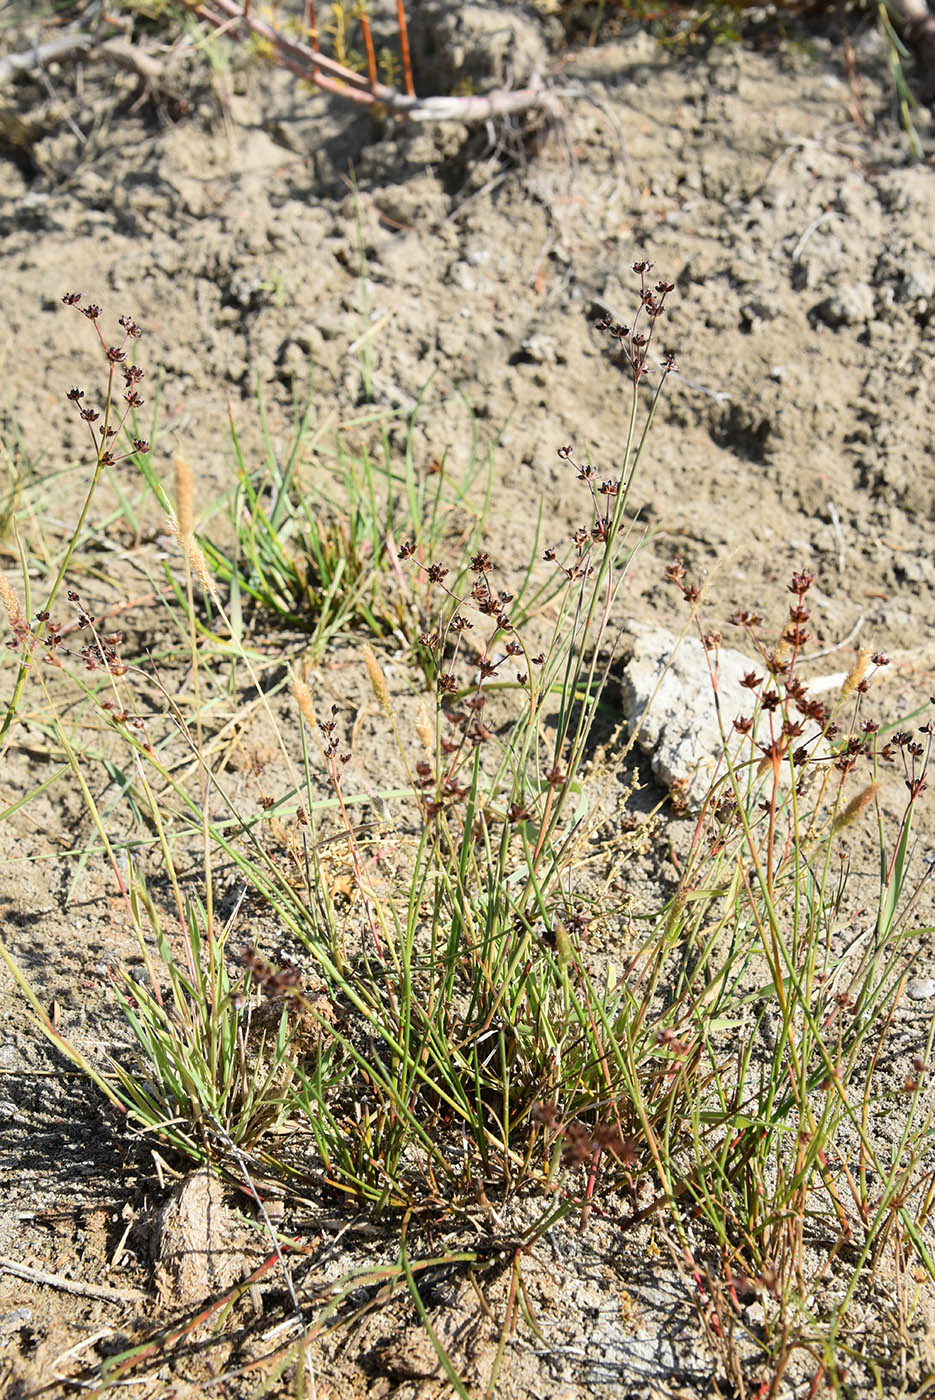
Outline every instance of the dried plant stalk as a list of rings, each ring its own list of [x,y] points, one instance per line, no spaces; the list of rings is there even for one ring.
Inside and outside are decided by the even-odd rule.
[[[184,0],[185,4],[204,21],[231,37],[254,35],[270,47],[276,64],[325,91],[360,105],[385,107],[389,112],[414,120],[476,122],[535,108],[557,113],[560,93],[537,82],[523,89],[496,91],[486,95],[417,97],[414,92],[404,13],[400,33],[405,93],[356,72],[319,51],[316,29],[312,28],[310,42],[306,43],[289,38],[251,12],[240,0]]]

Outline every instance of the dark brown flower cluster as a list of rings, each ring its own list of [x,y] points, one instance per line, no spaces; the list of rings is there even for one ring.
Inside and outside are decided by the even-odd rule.
[[[115,367],[120,366],[124,381],[124,409],[115,423],[109,405],[103,414],[104,420],[99,427],[95,426],[102,417],[101,411],[82,405],[84,389],[72,387],[65,397],[77,406],[80,418],[87,423],[94,444],[99,466],[112,466],[138,455],[146,455],[150,449],[150,442],[135,436],[131,437],[131,449],[116,456],[109,445],[123,430],[131,414],[145,404],[138,387],[145,373],[138,365],[126,364],[128,344],[139,339],[143,332],[129,315],[120,316],[118,323],[124,333],[120,345],[108,345],[101,332],[99,322],[103,310],[95,304],[80,307],[81,293],[68,293],[62,299],[66,305],[78,307],[86,318],[92,322],[112,376]]]
[[[912,1056],[911,1065],[911,1072],[907,1074],[904,1080],[904,1088],[906,1093],[915,1093],[922,1086],[923,1080],[930,1072],[930,1067],[920,1055]]]
[[[572,912],[564,908],[554,921],[541,926],[539,935],[543,945],[553,952],[557,952],[564,963],[572,960],[575,950],[569,939],[572,934],[579,943],[585,938],[593,920],[593,916],[585,912],[583,906],[579,905]],[[514,916],[514,928],[517,934],[521,934],[527,930],[535,928],[538,921],[538,908],[531,905],[526,911],[525,916],[519,915]],[[529,813],[523,813],[524,818]]]
[[[458,780],[455,774],[449,770],[444,774],[440,785],[431,764],[421,760],[416,766],[416,782],[423,795],[423,805],[426,815],[430,818],[434,818],[450,804],[460,802],[467,796],[469,789]]]
[[[690,1043],[678,1037],[674,1030],[670,1027],[661,1027],[656,1033],[654,1038],[657,1046],[672,1057],[668,1067],[670,1071],[680,1069],[687,1058],[692,1048]]]
[[[560,1136],[564,1143],[561,1161],[563,1166],[582,1165],[593,1166],[603,1152],[609,1154],[628,1169],[640,1163],[640,1139],[635,1135],[625,1135],[618,1123],[599,1123],[592,1129],[575,1119],[565,1123],[560,1120],[554,1101],[534,1104],[530,1112],[531,1121],[542,1126],[553,1136]]]
[[[240,954],[240,962],[266,996],[270,999],[296,995],[301,992],[301,974],[298,968],[291,965],[276,969],[253,948],[244,946]]]
[[[685,601],[693,605],[700,599],[700,588],[688,580],[687,573],[683,561],[680,556],[675,556],[665,571],[665,579],[679,588]]]
[[[514,596],[507,591],[494,589],[490,577],[492,566],[489,554],[479,550],[470,561],[471,590],[462,597],[444,583],[449,570],[437,564],[420,564],[430,589],[441,589],[448,601],[436,626],[420,634],[420,643],[430,656],[435,668],[435,686],[440,707],[447,729],[439,744],[444,761],[438,773],[426,760],[417,765],[417,782],[426,816],[431,820],[452,805],[464,802],[470,789],[455,776],[463,756],[492,737],[482,715],[487,704],[486,683],[502,676],[509,664],[525,654],[508,612]],[[488,637],[465,671],[461,653],[475,627],[468,614],[471,610],[488,619]],[[397,552],[402,561],[415,559],[415,543],[407,540]],[[529,682],[525,670],[514,673],[515,682],[524,686]],[[536,657],[532,664],[541,664],[545,657]]]
[[[621,496],[625,497],[629,483],[620,477],[610,477],[599,481],[595,468],[589,463],[576,460],[572,445],[564,445],[557,450],[557,455],[573,467],[578,481],[586,486],[590,496],[592,511],[590,522],[573,531],[571,540],[574,552],[566,563],[559,562],[558,549],[549,546],[544,555],[546,562],[555,563],[570,584],[589,579],[595,572],[590,560],[595,546],[607,544],[619,520]],[[650,349],[657,323],[663,314],[666,297],[674,290],[674,285],[661,280],[651,287],[648,280],[653,264],[641,261],[633,264],[633,270],[640,278],[639,302],[632,326],[623,325],[607,314],[597,322],[597,328],[608,333],[620,351],[637,388],[651,366]],[[668,375],[676,369],[673,356],[659,362],[661,373],[653,395],[658,396]]]
[[[637,387],[651,366],[649,354],[657,323],[664,313],[666,297],[674,290],[674,284],[661,280],[650,287],[649,277],[654,265],[646,260],[633,263],[632,271],[640,277],[640,302],[631,327],[615,321],[608,313],[597,322],[597,329],[608,333],[619,349],[635,383]],[[663,377],[676,369],[674,357],[670,354],[661,363]]]
[[[319,721],[318,725],[323,737],[323,752],[326,759],[330,762],[337,760],[340,764],[344,765],[350,761],[351,756],[349,752],[339,753],[340,745],[337,736],[337,716],[339,712],[338,705],[332,704],[330,713],[331,717],[326,721]]]
[[[544,550],[544,560],[556,564],[569,583],[589,579],[594,571],[590,558],[592,546],[606,544],[609,539],[615,499],[619,495],[622,484],[619,480],[608,479],[596,484],[596,473],[590,465],[580,463],[575,459],[573,447],[569,445],[558,449],[558,457],[569,462],[576,472],[576,479],[586,484],[591,499],[592,524],[577,528],[572,535],[571,540],[575,553],[570,564],[558,563],[558,552],[553,546]],[[604,497],[603,505],[598,498]]]
[[[129,668],[117,651],[123,639],[123,633],[100,634],[96,631],[94,618],[84,609],[78,592],[70,588],[67,593],[68,600],[76,606],[76,618],[71,624],[63,625],[54,621],[47,611],[36,612],[35,619],[38,625],[35,630],[21,614],[11,620],[13,635],[7,642],[8,648],[17,650],[26,645],[31,657],[42,647],[44,662],[63,670],[63,656],[80,659],[88,672],[105,669],[115,677],[124,676]],[[76,631],[90,631],[91,637],[77,651],[66,646],[66,637]]]
[[[482,713],[487,703],[487,697],[479,687],[473,694],[466,696],[459,708],[443,710],[445,720],[454,732],[454,737],[442,736],[441,749],[446,756],[460,753],[466,745],[472,748],[484,743],[490,738],[490,731],[483,722]]]
[[[496,619],[498,630],[507,633],[513,630],[507,609],[514,600],[513,595],[505,591],[494,592],[489,582],[490,561],[489,556],[481,550],[472,558],[470,568],[475,577],[471,591],[471,598],[474,605],[481,614]],[[514,643],[513,655],[521,651],[521,647]]]
[[[819,738],[835,742],[840,731],[824,701],[810,696],[808,686],[796,673],[796,666],[810,637],[806,625],[810,615],[803,602],[815,576],[806,570],[793,572],[788,589],[794,596],[778,647],[772,651],[764,650],[754,630],[762,620],[759,613],[744,609],[736,611],[729,620],[732,624],[745,630],[761,653],[769,676],[769,689],[761,690],[765,678],[750,670],[739,683],[754,692],[759,691],[759,708],[766,713],[782,712],[778,732],[774,729],[769,743],[758,745],[763,756],[775,762],[804,734],[807,721],[816,731],[811,746],[801,745],[792,750],[793,761],[798,768],[809,763]],[[878,724],[868,719],[861,720],[855,710],[853,730],[836,748],[832,762],[843,775],[851,772],[861,757],[874,752]],[[869,689],[874,673],[889,663],[883,652],[868,657],[862,652],[845,684],[845,693],[855,695],[858,705]],[[753,715],[734,718],[733,728],[742,735],[751,734],[753,727]],[[890,743],[877,751],[885,759],[891,759],[895,752]],[[791,711],[801,718],[793,720]]]
[[[895,756],[898,751],[903,765],[905,784],[914,802],[927,788],[927,773],[932,754],[933,738],[935,734],[935,720],[930,720],[917,731],[924,737],[925,742],[920,743],[909,731],[895,731],[883,751],[886,756]],[[931,701],[935,705],[935,697]]]

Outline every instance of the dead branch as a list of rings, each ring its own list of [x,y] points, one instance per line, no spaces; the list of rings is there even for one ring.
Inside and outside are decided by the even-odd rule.
[[[89,1283],[36,1269],[8,1259],[0,1259],[0,1273],[7,1273],[28,1281],[40,1284],[80,1296],[123,1303],[136,1303],[147,1300],[148,1295],[134,1288],[114,1288],[103,1285]]]
[[[0,59],[0,84],[10,80],[18,74],[43,67],[49,63],[82,56],[102,57],[134,73],[148,85],[159,86],[163,79],[163,65],[148,52],[119,35],[100,41],[86,32],[75,30],[48,42]]]
[[[94,45],[93,37],[86,33],[75,31],[60,36],[45,43],[35,45],[25,51],[15,54],[9,54],[0,59],[0,84],[7,82],[20,73],[27,72],[44,66],[48,63],[88,52]]]
[[[481,96],[419,98],[370,79],[320,52],[312,39],[307,44],[287,37],[251,12],[249,6],[234,0],[184,0],[187,6],[203,20],[225,34],[250,33],[272,47],[278,65],[325,91],[359,105],[384,108],[390,112],[417,121],[455,121],[473,123],[534,108],[556,110],[559,94],[537,82],[523,89],[497,91]]]
[[[101,44],[97,52],[105,58],[139,77],[147,88],[158,89],[164,85],[165,80],[164,67],[158,59],[141,47],[120,36],[116,36],[107,40]]]

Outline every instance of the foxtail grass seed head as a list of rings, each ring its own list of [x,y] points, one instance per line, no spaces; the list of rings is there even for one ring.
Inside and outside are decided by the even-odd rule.
[[[5,578],[0,575],[0,599],[6,612],[11,631],[18,640],[29,630],[19,599]]]
[[[180,536],[192,535],[194,526],[193,507],[193,473],[184,455],[180,452],[174,456],[174,462],[177,528]]]
[[[559,964],[564,967],[572,963],[574,959],[574,949],[568,931],[561,922],[557,922],[554,929],[555,947]]]
[[[301,714],[310,728],[315,729],[317,722],[310,691],[306,681],[294,674],[292,684],[292,689],[295,700]]]
[[[665,936],[667,940],[681,933],[688,899],[689,888],[685,882],[681,880],[672,900],[665,924]]]
[[[846,700],[856,691],[865,677],[872,655],[872,650],[869,646],[860,649],[850,670],[842,685],[841,698]]]
[[[194,493],[194,476],[183,454],[177,453],[174,459],[176,498],[176,514],[170,517],[170,526],[177,539],[191,573],[198,581],[205,592],[220,606],[220,602],[203,553],[194,535],[193,497]]]
[[[852,798],[842,810],[837,813],[832,824],[832,831],[835,835],[842,830],[854,824],[860,819],[867,808],[875,799],[882,784],[877,780],[866,787]]]
[[[373,692],[378,704],[386,716],[390,717],[390,699],[386,680],[383,672],[371,648],[368,646],[364,648],[364,659]]]
[[[415,722],[416,732],[426,752],[430,754],[434,752],[435,744],[435,733],[424,705],[420,703]]]
[[[182,536],[181,543],[189,567],[192,573],[198,580],[205,592],[213,598],[216,604],[220,606],[220,602],[203,553],[194,536],[189,534]]]

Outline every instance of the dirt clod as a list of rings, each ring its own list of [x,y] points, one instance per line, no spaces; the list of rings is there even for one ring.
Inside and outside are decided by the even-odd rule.
[[[196,1304],[233,1285],[246,1271],[245,1257],[237,1243],[241,1233],[234,1216],[227,1205],[223,1186],[208,1168],[202,1168],[185,1179],[158,1213],[154,1222],[152,1241],[155,1263],[154,1276],[159,1302],[168,1307],[182,1307]]]

